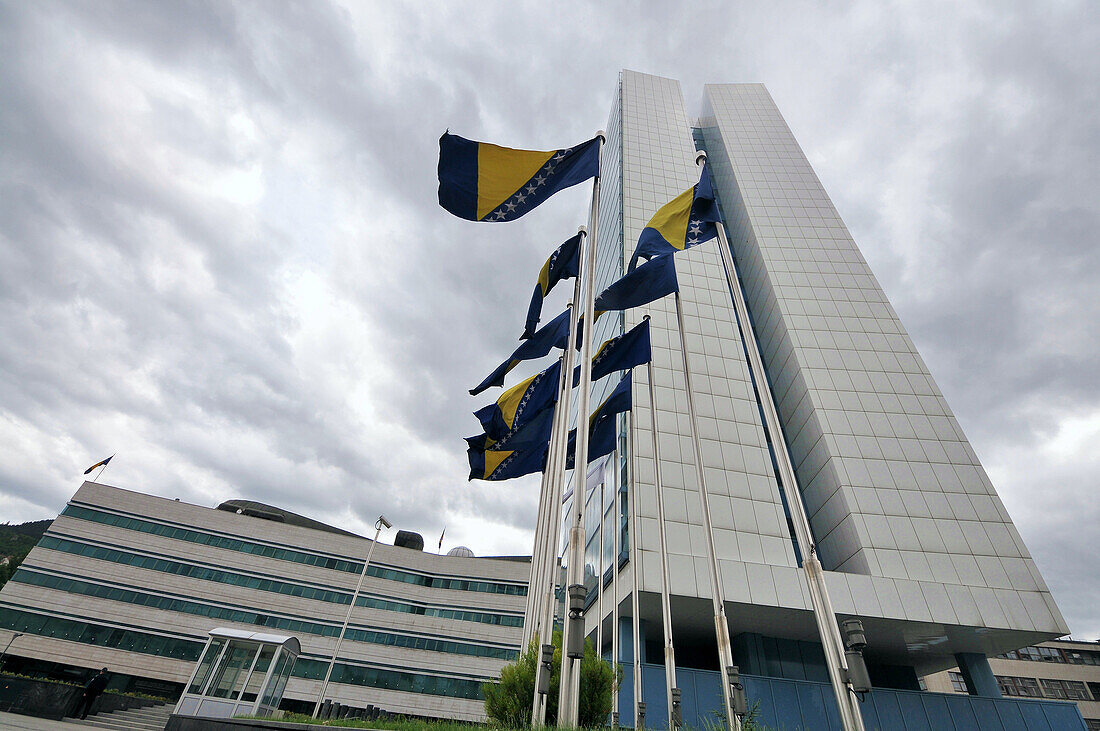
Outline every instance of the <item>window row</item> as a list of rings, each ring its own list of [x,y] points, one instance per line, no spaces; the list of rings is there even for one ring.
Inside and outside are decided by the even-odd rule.
[[[337,663],[333,669],[332,682],[393,690],[476,700],[482,700],[482,681],[460,678],[435,676],[411,672]],[[295,677],[316,680],[323,680],[327,667],[326,661],[299,658],[292,672]]]
[[[1091,700],[1087,687],[1082,681],[1041,679],[1007,676],[995,676],[1002,695],[1038,698],[1042,697],[1067,700]]]
[[[75,620],[39,614],[8,607],[0,607],[0,627],[13,631],[59,639],[192,662],[197,660],[203,647],[202,642],[181,639],[93,624]]]
[[[66,516],[135,531],[256,555],[334,570],[358,574],[362,571],[363,563],[230,537],[119,515],[77,505],[68,504],[61,514]],[[371,565],[367,572],[368,576],[434,588],[525,596],[528,589],[522,585],[456,578],[427,576],[397,569]]]
[[[65,618],[49,616],[7,607],[0,607],[0,627],[13,631],[170,658],[193,663],[197,661],[204,646],[204,642],[167,637],[131,630],[109,627]],[[436,695],[480,700],[482,681],[469,679],[434,676],[405,671],[400,671],[337,663],[333,669],[332,682]],[[323,678],[327,667],[326,661],[298,658],[292,673],[296,677],[319,680]]]
[[[119,587],[103,585],[66,577],[39,573],[21,566],[10,581],[51,588],[60,591],[178,612],[299,633],[333,637],[339,634],[339,626],[271,615],[251,610],[212,605],[176,597],[156,595]],[[392,633],[352,627],[344,635],[350,641],[499,659],[510,660],[517,656],[517,651],[513,649],[460,642],[444,639]]]
[[[996,656],[1005,659],[1037,661],[1083,665],[1100,665],[1100,651],[1028,646]]]
[[[350,604],[351,594],[312,586],[253,576],[171,560],[136,554],[127,551],[77,542],[46,535],[38,542],[40,547],[111,562],[208,581],[338,604]],[[356,605],[391,611],[505,626],[523,626],[523,617],[519,615],[507,615],[469,610],[429,607],[368,596],[360,596]]]

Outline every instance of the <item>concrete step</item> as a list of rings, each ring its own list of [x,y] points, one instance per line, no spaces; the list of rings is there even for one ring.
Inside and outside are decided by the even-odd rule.
[[[130,709],[98,714],[78,722],[84,725],[96,728],[109,729],[113,731],[163,731],[174,707],[167,705],[158,705],[137,709]]]
[[[138,709],[131,709],[115,711],[111,715],[122,717],[161,718],[167,719],[172,713],[174,706],[169,706],[166,705],[162,706],[147,707]]]
[[[167,721],[161,723],[146,723],[114,717],[113,714],[99,714],[76,722],[83,725],[117,731],[163,731]]]

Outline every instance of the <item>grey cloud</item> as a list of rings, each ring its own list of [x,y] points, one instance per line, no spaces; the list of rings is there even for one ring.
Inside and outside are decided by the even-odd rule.
[[[584,140],[605,123],[617,72],[623,66],[681,79],[689,108],[699,101],[704,81],[764,81],[773,94],[989,469],[1002,470],[1014,450],[1032,454],[1034,463],[1000,488],[1074,630],[1097,632],[1094,579],[1059,560],[1089,542],[1070,538],[1083,513],[1039,508],[1018,496],[1032,484],[1074,506],[1093,495],[1100,473],[1090,462],[1074,480],[1043,481],[1043,473],[1072,469],[1040,449],[1068,415],[1097,412],[1097,169],[1098,24],[1078,2],[1045,9],[979,4],[956,16],[943,7],[855,5],[705,6],[690,15],[674,4],[653,4],[643,19],[630,3],[584,4],[569,12],[534,4],[498,9],[391,5],[338,7],[314,3],[118,3],[110,6],[47,2],[0,4],[0,162],[0,414],[16,441],[0,470],[0,500],[20,520],[57,512],[86,465],[118,449],[107,481],[206,504],[239,494],[322,518],[371,524],[378,511],[429,535],[451,522],[521,553],[533,521],[538,481],[505,485],[466,483],[463,437],[476,430],[468,389],[512,350],[541,260],[584,221],[588,194],[581,185],[510,226],[480,226],[453,219],[435,205],[436,140],[443,129],[504,144],[550,146]],[[260,200],[214,194],[219,174],[257,171]],[[566,300],[563,290],[547,304],[547,317]]]

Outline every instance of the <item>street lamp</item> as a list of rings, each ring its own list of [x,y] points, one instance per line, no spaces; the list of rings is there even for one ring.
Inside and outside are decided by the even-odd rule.
[[[374,549],[377,544],[380,533],[383,527],[389,529],[393,525],[381,514],[375,524],[376,533],[370,547],[359,579],[350,603],[349,608],[327,669],[325,676],[313,713],[313,717],[317,718],[329,684],[334,664],[344,637],[370,563]]]
[[[4,659],[8,650],[15,639],[24,635],[20,631],[12,634],[7,645],[1,653],[0,651],[0,670],[2,670],[3,664]]]

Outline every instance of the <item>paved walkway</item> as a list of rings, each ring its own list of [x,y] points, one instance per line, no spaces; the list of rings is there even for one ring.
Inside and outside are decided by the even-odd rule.
[[[87,729],[89,728],[81,724],[71,723],[67,721],[57,721],[10,713],[0,712],[0,729],[7,731],[71,731],[78,728]]]

